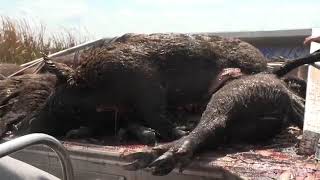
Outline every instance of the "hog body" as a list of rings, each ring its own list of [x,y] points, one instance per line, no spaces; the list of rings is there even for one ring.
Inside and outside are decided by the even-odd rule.
[[[237,39],[227,39],[216,36],[176,34],[152,34],[148,35],[138,34],[127,34],[118,38],[112,43],[92,50],[87,53],[81,65],[72,72],[60,70],[54,71],[60,75],[64,75],[66,80],[55,93],[48,104],[49,112],[58,117],[55,121],[57,125],[61,124],[60,120],[71,119],[74,115],[75,109],[80,109],[84,112],[88,111],[92,112],[99,107],[113,107],[127,109],[132,108],[144,123],[158,132],[162,138],[169,140],[181,136],[174,128],[167,111],[167,107],[197,103],[206,105],[211,95],[208,90],[222,69],[228,67],[238,67],[244,72],[251,74],[267,70],[266,59],[258,50],[249,44]],[[95,123],[93,119],[89,117],[82,119],[84,123],[94,128],[99,127],[99,123]],[[32,131],[38,131],[35,127]]]

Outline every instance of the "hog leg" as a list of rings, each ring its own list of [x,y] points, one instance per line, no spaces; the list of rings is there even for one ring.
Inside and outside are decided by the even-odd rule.
[[[181,172],[186,166],[188,166],[192,159],[194,154],[204,145],[210,145],[215,147],[219,145],[211,142],[223,142],[223,137],[221,132],[225,128],[225,124],[215,123],[203,122],[203,124],[198,126],[191,134],[176,141],[167,146],[159,151],[151,151],[141,152],[133,155],[137,160],[134,161],[133,164],[127,165],[126,169],[135,170],[140,168],[144,168],[146,165],[140,162],[146,163],[145,160],[149,160],[156,159],[150,163],[147,167],[151,168],[153,175],[165,175],[171,172],[174,168],[178,167]],[[269,129],[275,128],[279,130],[279,124],[278,122],[282,120],[274,116],[269,117],[263,117],[256,121],[265,121],[260,124],[265,124],[264,128]],[[239,135],[240,132],[245,132],[240,139],[250,138],[250,136],[255,136],[256,129],[255,125],[244,123],[252,127],[241,127],[234,132],[235,136]],[[228,119],[227,116],[221,116],[212,121],[222,121],[227,123]],[[270,136],[270,132],[266,132],[269,134],[261,135],[263,134],[257,136],[266,137]],[[159,156],[160,152],[162,153],[167,147],[168,150]],[[213,124],[208,126],[204,124]],[[157,154],[159,157],[155,158]],[[277,116],[281,116],[278,113]]]
[[[90,137],[92,134],[92,129],[89,128],[84,126],[81,126],[81,127],[77,129],[73,129],[67,132],[66,134],[66,138],[75,139]]]
[[[144,126],[134,122],[129,122],[127,129],[127,130],[129,133],[134,135],[139,141],[140,142],[147,145],[154,145],[157,140],[156,139],[156,133],[154,129],[147,127]]]
[[[138,112],[146,122],[148,126],[157,131],[160,136],[166,140],[170,140],[178,138],[186,134],[184,131],[174,128],[173,124],[170,120],[166,111],[166,96],[165,89],[161,87],[159,83],[146,82],[140,90],[139,88],[138,96],[137,94],[138,99],[136,99],[137,103],[137,108]]]
[[[154,129],[147,127],[135,122],[130,122],[124,128],[120,128],[119,133],[118,131],[117,136],[119,140],[119,142],[124,142],[130,139],[131,140],[133,139],[128,137],[134,136],[140,143],[141,143],[145,145],[154,146],[154,145],[157,141],[156,136],[156,132]]]
[[[198,147],[205,143],[207,139],[214,131],[213,129],[223,128],[226,126],[215,123],[208,123],[207,121],[208,126],[206,126],[204,122],[200,123],[189,135],[180,139],[173,144],[170,149],[160,156],[150,164],[147,166],[152,169],[152,175],[165,175],[169,173],[177,166],[181,168],[185,167],[190,161],[195,151],[198,150]],[[221,116],[212,121],[227,122],[227,116]],[[197,135],[201,131],[201,136]]]
[[[122,155],[122,158],[126,160],[133,161],[133,162],[123,165],[122,167],[127,170],[134,171],[145,168],[150,167],[152,168],[152,175],[164,175],[170,173],[175,167],[177,165],[175,161],[180,160],[181,165],[180,163],[181,168],[189,163],[191,159],[192,154],[190,149],[197,145],[192,143],[196,141],[191,139],[191,134],[187,136],[175,141],[157,146],[151,149],[146,149],[139,152],[136,152],[125,155]],[[181,159],[176,158],[183,155],[186,161],[182,161],[182,157]]]

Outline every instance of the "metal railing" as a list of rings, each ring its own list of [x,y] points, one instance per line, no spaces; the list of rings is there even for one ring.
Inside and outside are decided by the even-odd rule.
[[[278,62],[274,61],[276,62],[268,62],[267,65],[269,68],[273,68],[279,66],[281,66],[285,63],[283,62]],[[316,62],[311,64],[310,65],[320,70],[320,62]],[[303,66],[310,66],[307,64],[305,65]]]
[[[112,41],[106,38],[102,38],[100,39],[99,39],[83,43],[78,45],[61,51],[48,55],[49,58],[57,57],[69,54],[83,49],[90,46],[96,45],[100,43],[104,43],[106,41]],[[26,70],[27,69],[37,65],[38,64],[42,61],[43,61],[43,58],[38,58],[38,59],[25,63],[20,66],[24,67],[20,70],[8,76],[9,77],[11,77],[16,75]]]
[[[73,180],[74,178],[74,174],[72,164],[67,151],[59,141],[53,137],[46,134],[38,133],[33,133],[35,134],[31,134],[19,137],[15,139],[0,144],[0,158],[23,149],[30,146],[35,145],[45,145],[51,148],[58,156],[59,157],[62,168],[63,174],[63,179],[66,180]]]

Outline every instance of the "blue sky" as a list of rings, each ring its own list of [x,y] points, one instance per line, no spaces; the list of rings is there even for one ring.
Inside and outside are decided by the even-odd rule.
[[[119,35],[129,32],[143,33],[162,32],[207,32],[261,30],[292,29],[320,27],[320,0],[277,0],[261,1],[253,0],[191,0],[51,0],[0,0],[0,15],[18,18],[22,17],[36,22],[40,21],[46,24],[49,31],[54,32],[59,32],[63,27],[68,28],[76,28],[87,31],[95,37],[105,37]]]

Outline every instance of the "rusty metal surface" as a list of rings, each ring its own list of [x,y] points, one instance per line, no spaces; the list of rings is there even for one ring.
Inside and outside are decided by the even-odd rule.
[[[222,168],[223,170],[247,179],[272,179],[287,175],[288,174],[293,178],[299,179],[312,178],[320,179],[320,163],[317,163],[312,156],[307,157],[298,155],[294,152],[292,147],[285,148],[281,149],[277,148],[265,148],[260,147],[256,149],[253,147],[242,152],[234,152],[234,150],[222,149],[213,152],[208,151],[195,158],[195,160],[187,170],[194,172],[197,171],[216,171]],[[85,146],[65,143],[65,146],[71,151],[87,155],[89,154],[97,156],[102,155],[108,155],[116,157],[115,164],[121,164],[119,157],[121,153],[127,153],[131,151],[138,151],[145,147],[141,146],[137,146],[126,148],[125,146],[119,147],[103,146],[105,147]]]
[[[290,178],[299,179],[311,178],[320,179],[320,164],[315,162],[312,157],[305,157],[294,154],[279,151],[275,149],[263,149],[261,150],[253,150],[224,155],[219,156],[218,154],[213,155],[209,153],[203,157],[211,157],[207,159],[207,163],[204,165],[208,167],[207,168],[216,166],[221,167],[227,170],[244,178],[249,179],[276,179],[285,176],[289,176]],[[205,159],[199,157],[199,161],[202,162],[206,161]]]
[[[195,179],[236,179],[240,178],[247,179],[320,179],[320,163],[317,163],[313,156],[304,156],[296,154],[301,137],[302,131],[295,127],[289,127],[269,142],[257,145],[225,145],[215,150],[211,150],[207,149],[196,157],[187,169],[181,173],[177,170],[175,170],[167,176],[151,178],[154,179],[184,179],[188,178]],[[75,168],[76,174],[88,174],[97,173],[101,175],[113,174],[128,179],[147,179],[152,177],[148,170],[133,172],[123,170],[120,166],[124,162],[119,155],[141,150],[148,147],[136,144],[126,145],[98,145],[86,143],[84,139],[79,142],[63,141],[64,145],[70,153]],[[37,157],[41,155],[49,156],[49,153],[41,147],[35,147],[28,151],[26,151],[20,155],[18,159],[26,159],[32,156]],[[44,162],[39,162],[33,165],[40,167],[44,165]]]
[[[223,168],[244,178],[249,179],[276,179],[280,178],[285,179],[320,179],[320,164],[314,158],[314,156],[305,156],[297,154],[299,142],[300,142],[302,132],[298,128],[290,127],[285,130],[270,142],[263,145],[244,145],[237,147],[231,147],[218,150],[216,153],[202,154],[198,160],[202,162],[207,161],[206,166],[210,167],[215,166],[223,167]]]
[[[196,157],[194,161],[187,170],[188,171],[195,172],[226,171],[246,179],[273,179],[277,178],[288,179],[292,178],[299,179],[320,179],[320,163],[317,163],[313,156],[305,156],[297,154],[298,144],[301,138],[301,130],[295,127],[289,127],[271,141],[267,142],[263,145],[227,145],[216,150],[207,150]],[[122,154],[137,151],[148,147],[140,145],[105,146],[91,145],[84,145],[80,143],[70,142],[65,142],[64,144],[67,148],[69,150],[75,153],[94,154],[95,156],[102,155],[107,155],[116,157],[117,163],[122,160],[117,158]]]

